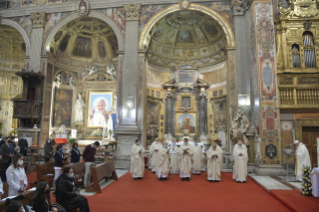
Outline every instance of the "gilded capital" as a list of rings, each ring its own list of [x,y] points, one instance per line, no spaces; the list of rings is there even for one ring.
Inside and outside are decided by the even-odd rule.
[[[31,13],[31,17],[33,25],[33,28],[43,28],[45,26],[46,22],[46,12],[40,12],[42,13],[37,12],[35,13]]]
[[[238,16],[243,15],[244,15],[246,10],[248,9],[251,2],[251,0],[232,0],[231,3],[231,7],[233,14]]]
[[[139,4],[131,4],[129,5],[124,5],[124,8],[127,22],[128,21],[138,21],[139,19],[139,14],[141,11],[141,5]]]

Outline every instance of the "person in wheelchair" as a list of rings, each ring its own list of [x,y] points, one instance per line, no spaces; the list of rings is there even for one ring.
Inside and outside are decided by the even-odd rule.
[[[32,206],[33,206],[32,210],[33,210],[36,212],[65,212],[65,210],[63,209],[59,209],[51,205],[50,196],[50,191],[48,183],[44,181],[42,181],[38,183],[37,188],[34,194],[32,202]]]
[[[84,196],[80,195],[78,190],[76,188],[74,182],[74,173],[72,168],[68,167],[66,167],[63,171],[62,175],[57,179],[56,184],[56,189],[55,194],[57,201],[57,203],[63,206],[66,210],[67,211],[77,211],[77,209],[80,209],[80,212],[90,212],[90,210],[89,205],[87,200]]]

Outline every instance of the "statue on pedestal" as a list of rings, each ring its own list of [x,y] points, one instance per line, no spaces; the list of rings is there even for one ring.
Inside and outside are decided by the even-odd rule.
[[[113,80],[117,79],[116,78],[117,73],[116,72],[115,67],[112,63],[110,66],[109,64],[106,68],[106,72],[112,79]]]
[[[57,74],[56,79],[58,90],[59,88],[62,83],[61,77],[61,73],[59,73],[60,74]]]
[[[250,145],[249,141],[246,135],[247,132],[249,128],[250,124],[247,117],[242,113],[244,112],[239,110],[236,114],[232,121],[231,132],[233,140],[237,140],[239,138],[243,139],[244,143],[246,146]]]
[[[75,105],[75,122],[83,122],[84,120],[83,112],[85,107],[86,107],[86,106],[83,99],[82,98],[81,94],[78,94],[78,98]]]
[[[93,75],[97,73],[99,71],[94,67],[96,66],[92,66],[90,70],[86,65],[86,71],[83,73],[82,78],[83,76],[82,81],[86,80],[85,79],[85,78]]]

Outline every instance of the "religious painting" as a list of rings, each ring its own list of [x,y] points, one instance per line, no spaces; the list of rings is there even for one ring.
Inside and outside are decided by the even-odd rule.
[[[54,99],[53,113],[52,120],[52,126],[55,127],[61,127],[59,126],[64,125],[67,127],[71,127],[72,106],[73,94],[73,90],[63,89],[58,89],[56,86],[55,90]]]
[[[191,108],[191,97],[189,96],[182,96],[181,99],[181,108]]]
[[[10,90],[10,94],[14,94],[14,95],[18,94],[19,86],[19,77],[15,76],[12,76],[11,79]]]
[[[148,124],[151,125],[155,125],[157,126],[159,122],[159,116],[160,108],[160,104],[158,103],[153,102],[149,102],[147,103],[148,113]]]
[[[53,69],[53,65],[49,63],[47,65],[46,83],[51,84],[52,84],[52,79]]]
[[[50,115],[51,99],[51,92],[48,90],[46,90],[45,93],[44,109],[44,116],[48,116]]]
[[[164,26],[162,25],[160,25],[156,30],[154,34],[155,37],[158,37],[162,35],[164,31]]]
[[[101,58],[105,58],[107,54],[104,43],[102,42],[104,41],[99,41],[98,44],[98,49],[99,55]]]
[[[107,127],[108,125],[109,117],[111,113],[113,101],[113,94],[112,92],[102,91],[90,91],[88,97],[88,102],[89,104],[87,110],[88,108],[87,115],[87,127],[95,128],[100,127]]]
[[[226,124],[226,119],[227,121],[226,114],[226,100],[222,100],[224,101],[215,102],[215,126],[225,126]]]
[[[176,113],[176,124],[175,129],[176,133],[174,134],[183,135],[186,131],[184,130],[188,130],[188,133],[189,135],[196,134],[196,113]]]
[[[60,44],[60,51],[64,52],[66,50],[71,36],[70,35],[66,35],[63,39]]]
[[[190,31],[179,31],[178,34],[177,39],[177,43],[193,43],[194,41],[193,42],[193,37]]]
[[[75,56],[84,57],[92,57],[92,45],[91,38],[84,37],[80,36],[78,36],[76,41],[74,45],[73,55]]]
[[[207,23],[205,26],[206,31],[208,32],[210,36],[216,36],[218,35],[218,31],[217,27],[213,24],[211,23]]]
[[[5,76],[0,76],[0,93],[6,93],[7,83],[7,77]]]
[[[113,53],[113,55],[117,55],[117,53],[116,53],[118,50],[118,42],[115,34],[111,34],[113,35],[108,36],[108,40],[111,46]]]
[[[61,75],[61,79],[62,83],[67,84],[69,81],[69,74],[66,72],[62,72]]]
[[[59,31],[54,37],[55,42],[56,42],[62,37],[63,31]]]
[[[67,28],[69,28],[73,26],[76,22],[70,22],[67,24]]]

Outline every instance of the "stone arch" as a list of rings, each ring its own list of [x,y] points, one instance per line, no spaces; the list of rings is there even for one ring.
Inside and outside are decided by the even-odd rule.
[[[2,18],[1,23],[1,25],[5,25],[10,26],[14,28],[19,31],[19,32],[22,36],[24,40],[26,47],[26,55],[29,55],[30,53],[30,49],[31,43],[29,37],[27,33],[21,25],[20,25],[16,22],[8,19]]]
[[[88,15],[86,16],[96,18],[101,20],[108,24],[113,30],[117,38],[118,42],[119,51],[123,51],[124,49],[124,40],[123,35],[120,29],[116,23],[109,17],[103,13],[102,12],[94,11],[90,11]],[[76,12],[71,14],[63,19],[52,28],[47,38],[43,47],[43,54],[47,54],[47,50],[46,49],[55,35],[58,31],[62,27],[69,22],[76,19],[80,17],[78,13]]]
[[[223,30],[226,36],[227,40],[227,48],[235,48],[235,40],[233,32],[228,22],[217,12],[207,7],[198,4],[192,3],[191,2],[188,8],[186,9],[191,10],[199,11],[208,15],[214,19],[219,23]],[[183,9],[180,4],[175,4],[165,9],[158,13],[150,19],[143,29],[140,36],[139,43],[139,49],[147,49],[150,36],[149,35],[150,31],[155,24],[162,18],[167,15],[173,12],[179,11]]]

